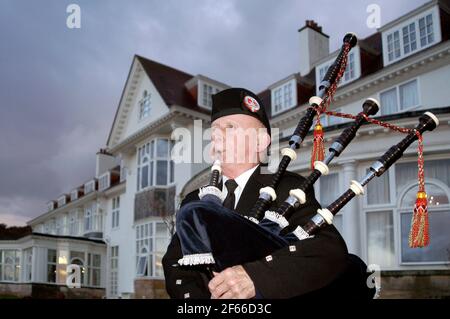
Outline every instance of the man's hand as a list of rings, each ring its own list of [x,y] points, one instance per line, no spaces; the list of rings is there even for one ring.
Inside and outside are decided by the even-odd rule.
[[[211,293],[211,299],[249,299],[254,297],[256,293],[255,288],[253,282],[244,269],[241,265],[237,265],[226,269],[219,273],[214,273],[214,278],[209,282],[208,287]]]

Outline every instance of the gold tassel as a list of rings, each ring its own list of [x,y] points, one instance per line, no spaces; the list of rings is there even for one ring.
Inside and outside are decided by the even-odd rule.
[[[319,121],[315,126],[314,128],[313,137],[313,145],[311,157],[311,169],[314,169],[314,162],[317,161],[322,161],[324,158],[324,135],[322,126]]]
[[[409,237],[409,245],[411,248],[415,248],[428,246],[429,242],[429,225],[427,205],[427,195],[425,191],[420,191],[417,193],[417,197],[413,213],[410,232]]]

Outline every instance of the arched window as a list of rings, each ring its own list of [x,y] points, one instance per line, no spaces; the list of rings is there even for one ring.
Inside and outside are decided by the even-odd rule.
[[[80,284],[83,285],[85,284],[84,280],[86,272],[86,268],[85,268],[83,259],[82,259],[78,257],[71,259],[71,264],[78,265],[80,268]]]
[[[400,229],[401,239],[401,262],[405,264],[435,263],[440,264],[450,262],[450,236],[448,236],[450,225],[450,217],[449,190],[447,186],[438,180],[428,179],[425,189],[427,193],[429,218],[430,244],[426,247],[420,249],[414,248],[409,248],[408,242],[413,210],[415,204],[418,186],[415,184],[407,186],[399,198]]]
[[[87,207],[85,211],[85,232],[92,230],[92,214],[91,207]]]

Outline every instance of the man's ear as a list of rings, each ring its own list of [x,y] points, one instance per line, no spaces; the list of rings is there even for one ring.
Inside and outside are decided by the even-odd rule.
[[[265,151],[269,146],[271,142],[271,138],[266,129],[259,129],[258,140],[257,151],[258,153],[261,152]]]

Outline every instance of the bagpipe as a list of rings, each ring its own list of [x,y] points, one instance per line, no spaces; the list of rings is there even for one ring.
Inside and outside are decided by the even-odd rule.
[[[406,149],[415,141],[419,141],[419,190],[414,211],[409,245],[416,248],[428,244],[428,217],[426,207],[426,195],[424,187],[422,133],[436,129],[439,123],[438,119],[431,112],[426,112],[419,118],[419,122],[414,129],[402,128],[370,118],[378,112],[379,106],[376,100],[368,99],[363,103],[361,112],[355,116],[348,114],[332,112],[327,110],[346,67],[348,54],[352,47],[356,45],[357,40],[354,34],[349,33],[344,37],[342,46],[335,60],[320,83],[317,96],[311,97],[305,114],[300,120],[289,140],[289,146],[281,150],[282,157],[277,170],[272,176],[271,184],[261,188],[259,197],[252,210],[245,216],[222,206],[223,196],[220,188],[221,166],[219,161],[215,161],[211,169],[211,177],[208,185],[200,189],[199,196],[200,200],[187,203],[177,212],[176,227],[183,255],[178,264],[186,267],[204,265],[219,271],[232,266],[261,259],[282,248],[300,243],[304,240],[315,236],[322,228],[332,224],[334,216],[355,196],[364,194],[364,187],[375,177],[379,177],[401,157]],[[363,124],[374,124],[407,134],[401,141],[394,145],[369,167],[369,172],[359,181],[352,180],[349,189],[327,207],[318,209],[310,220],[290,232],[286,232],[290,219],[299,207],[307,201],[307,193],[318,179],[329,172],[328,166],[333,159],[339,156],[355,137],[358,130]],[[298,188],[291,189],[287,198],[277,209],[270,209],[277,197],[276,190],[290,162],[296,159],[296,151],[300,146],[313,125],[314,117],[318,117],[314,130],[314,144],[312,158],[312,172]],[[322,114],[345,117],[353,120],[332,143],[326,156],[323,153],[323,132],[319,121]]]

